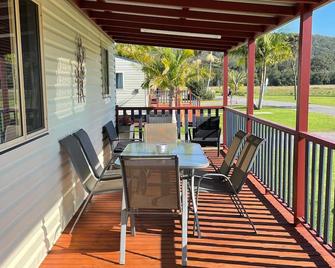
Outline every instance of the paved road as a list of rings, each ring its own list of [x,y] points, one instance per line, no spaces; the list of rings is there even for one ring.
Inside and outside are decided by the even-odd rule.
[[[309,111],[312,112],[317,112],[329,115],[335,116],[335,107],[324,106],[312,104],[310,104],[309,107]],[[264,100],[263,105],[266,106],[278,107],[280,108],[295,109],[297,104],[293,103],[278,101],[274,101]],[[233,97],[233,104],[236,105],[246,105],[246,98],[240,97]],[[222,98],[223,97],[219,96],[214,99],[217,101],[219,106],[222,102]]]
[[[312,112],[316,112],[325,114],[333,116],[335,116],[335,107],[324,106],[312,104],[310,104],[309,107],[309,111]],[[295,109],[296,107],[297,106],[293,103],[278,101],[272,101],[264,100],[263,106],[264,105],[265,106],[280,107],[278,108]],[[314,132],[316,133],[311,133],[326,139],[335,142],[335,132]],[[246,98],[238,97],[234,97],[233,100],[233,104],[236,105],[246,105]],[[221,105],[222,103],[222,97],[219,96],[214,99],[218,102],[216,103],[211,102],[212,105]]]

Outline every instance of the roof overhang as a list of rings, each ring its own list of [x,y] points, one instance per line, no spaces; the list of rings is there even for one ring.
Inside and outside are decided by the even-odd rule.
[[[331,1],[329,0],[235,0],[156,0],[73,0],[102,30],[112,37],[115,42],[148,45],[216,51],[226,51],[262,34],[277,28],[299,16],[303,10],[313,10]]]

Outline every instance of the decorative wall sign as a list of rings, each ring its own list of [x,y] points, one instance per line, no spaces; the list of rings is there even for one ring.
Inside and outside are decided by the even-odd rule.
[[[78,103],[86,102],[85,101],[84,87],[84,83],[86,72],[85,65],[86,55],[86,51],[83,45],[82,40],[80,35],[78,35],[76,39],[76,60],[77,62],[75,72],[75,78],[77,85],[77,91]]]

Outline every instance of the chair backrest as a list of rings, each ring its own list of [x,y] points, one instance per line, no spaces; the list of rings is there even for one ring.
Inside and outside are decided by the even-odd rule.
[[[127,206],[128,210],[169,210],[174,209],[180,211],[180,192],[179,169],[178,160],[177,156],[144,156],[146,157],[121,156],[120,158],[123,176],[124,187]]]
[[[87,160],[89,163],[93,172],[96,177],[100,177],[101,174],[103,170],[103,168],[99,160],[93,145],[88,135],[85,130],[81,129],[79,130],[72,135],[76,138],[77,138],[80,143],[80,144],[85,155]]]
[[[244,183],[245,183],[246,179],[254,161],[261,144],[262,144],[263,140],[263,139],[253,135],[251,135],[247,137],[247,138],[236,164],[230,177],[230,179],[237,194],[240,190],[241,190]]]
[[[113,121],[109,121],[108,123],[103,126],[103,130],[107,135],[111,145],[114,141],[118,139],[118,135],[115,127]]]
[[[151,144],[162,143],[176,143],[177,141],[177,127],[175,123],[163,123],[161,124],[146,124],[145,127],[145,137],[144,141],[147,143],[153,143]]]
[[[168,123],[172,123],[172,115],[170,114],[148,114],[147,117],[147,122],[151,124]]]
[[[219,129],[220,121],[220,117],[218,116],[214,116],[212,117],[202,117],[204,118],[198,117],[196,120],[196,129],[208,130]]]
[[[97,180],[94,176],[91,171],[87,160],[78,140],[74,137],[74,136],[70,135],[59,141],[62,146],[64,147],[70,158],[73,166],[83,186],[88,193],[92,191]]]
[[[243,132],[245,131],[239,130],[235,135],[231,144],[231,145],[228,150],[226,155],[225,155],[224,159],[220,168],[220,173],[225,174],[223,175],[228,175],[229,172],[240,149],[247,134],[247,133]]]
[[[19,134],[20,136],[21,131],[19,126],[15,125],[8,125],[5,130],[5,142],[8,142],[18,137]]]
[[[193,138],[203,138],[204,140],[207,138],[216,138],[220,136],[220,118],[219,116],[215,116],[213,117],[206,117],[202,118],[198,117],[196,120],[196,128],[193,129]]]

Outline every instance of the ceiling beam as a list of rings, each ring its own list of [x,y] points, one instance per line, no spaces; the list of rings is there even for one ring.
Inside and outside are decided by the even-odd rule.
[[[254,36],[254,33],[242,32],[238,32],[227,30],[207,29],[189,28],[185,26],[176,26],[162,25],[158,25],[143,23],[123,22],[119,22],[115,21],[114,23],[107,26],[104,26],[100,24],[99,20],[96,20],[97,24],[100,25],[103,30],[107,31],[110,29],[114,29],[120,27],[133,29],[137,29],[140,33],[140,29],[143,28],[165,31],[184,32],[198,34],[206,34],[219,35],[227,37],[231,37],[250,38]]]
[[[114,38],[122,37],[123,38],[143,39],[144,38],[160,40],[182,41],[185,42],[201,44],[207,45],[213,43],[213,42],[219,45],[228,45],[230,46],[235,45],[242,42],[243,41],[221,40],[216,40],[208,38],[202,38],[186,37],[182,37],[167,35],[150,34],[144,33],[134,33],[114,32],[106,32]]]
[[[206,0],[205,5],[203,1],[195,0],[140,0],[126,0],[134,4],[156,4],[170,6],[174,6],[184,8],[184,7],[191,8],[197,8],[213,10],[229,12],[241,12],[259,14],[273,14],[283,16],[292,16],[297,14],[296,6],[289,6],[273,5],[261,3],[257,4],[255,3],[235,2],[210,0]]]
[[[173,39],[161,37],[145,37],[118,35],[112,35],[113,40],[117,41],[118,40],[140,41],[144,42],[147,41],[155,42],[157,45],[172,42],[176,44],[183,44],[194,45],[200,47],[213,47],[224,48],[226,49],[237,45],[237,43],[232,43],[216,42],[206,43],[200,40],[196,42],[191,41],[189,40],[177,39]]]
[[[194,20],[181,19],[161,18],[145,16],[124,14],[120,14],[107,12],[100,12],[91,11],[89,14],[91,18],[98,20],[98,24],[103,25],[107,25],[111,24],[115,21],[121,21],[137,23],[141,23],[158,25],[181,26],[186,26],[191,28],[206,29],[214,29],[219,30],[226,29],[231,31],[254,32],[262,32],[265,30],[265,26],[259,25],[253,25],[230,23],[214,22]]]
[[[157,44],[157,42],[147,41],[139,41],[133,40],[119,39],[114,41],[121,43],[131,44],[144,45],[153,46],[168,47],[172,48],[189,49],[197,50],[214,51],[221,51],[221,52],[229,50],[231,48],[223,48],[208,46],[206,47],[202,46],[198,46],[191,44],[182,44],[170,42],[162,44]]]
[[[208,12],[178,9],[171,9],[155,7],[145,6],[140,6],[120,4],[110,3],[101,3],[81,0],[79,4],[80,8],[87,10],[94,10],[107,11],[120,12],[130,14],[139,14],[155,16],[160,16],[182,18],[205,20],[212,21],[216,21],[237,23],[259,24],[264,25],[277,25],[278,19],[274,17],[252,16],[248,15],[228,14],[222,13]]]

